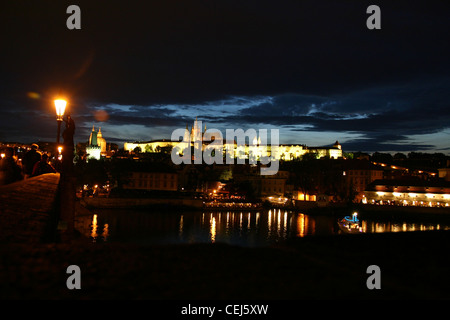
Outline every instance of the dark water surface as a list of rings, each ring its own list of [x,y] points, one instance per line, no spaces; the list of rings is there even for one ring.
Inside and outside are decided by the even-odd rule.
[[[111,209],[94,210],[92,215],[77,218],[77,229],[94,242],[114,242],[148,244],[201,243],[224,243],[245,246],[263,246],[273,244],[290,238],[319,235],[330,235],[339,234],[343,232],[338,225],[338,218],[324,215],[310,215],[278,209],[260,211],[244,212],[235,211],[211,212],[167,211]],[[367,233],[418,231],[431,230],[443,230],[450,229],[450,222],[443,223],[435,223],[377,220],[360,218],[360,232]]]

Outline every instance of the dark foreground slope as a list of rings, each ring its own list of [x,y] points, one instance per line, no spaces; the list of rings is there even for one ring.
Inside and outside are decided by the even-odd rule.
[[[65,243],[33,244],[12,243],[0,245],[0,298],[5,299],[266,299],[380,299],[449,299],[450,295],[448,288],[450,284],[449,267],[450,233],[445,231],[360,235],[302,238],[276,247],[262,248],[247,248],[218,244],[202,244],[157,246],[104,243],[92,243],[83,238]],[[378,265],[381,271],[381,290],[369,290],[366,285],[367,269],[371,265]],[[69,290],[65,283],[70,275],[65,272],[69,265],[78,265],[81,271],[81,290]]]

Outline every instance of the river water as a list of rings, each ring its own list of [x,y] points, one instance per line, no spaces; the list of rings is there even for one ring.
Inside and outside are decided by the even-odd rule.
[[[233,211],[211,212],[165,211],[103,209],[101,210],[94,210],[92,215],[77,217],[76,228],[86,236],[90,237],[93,242],[112,242],[150,244],[212,243],[224,243],[249,247],[270,245],[290,238],[319,235],[336,235],[344,232],[339,228],[337,218],[324,215],[310,215],[278,209],[246,212]],[[360,233],[399,232],[450,229],[450,222],[442,223],[432,223],[360,219]]]

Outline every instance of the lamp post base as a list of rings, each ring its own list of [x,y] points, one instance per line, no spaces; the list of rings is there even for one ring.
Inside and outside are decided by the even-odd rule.
[[[61,172],[60,181],[60,220],[58,225],[58,229],[69,237],[73,236],[74,232],[75,202],[76,198],[76,192],[75,188],[76,178],[74,174],[73,159],[73,149],[67,146],[63,150],[62,168]]]

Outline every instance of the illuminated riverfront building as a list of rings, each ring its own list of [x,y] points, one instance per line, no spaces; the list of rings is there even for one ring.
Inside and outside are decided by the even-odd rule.
[[[445,207],[450,206],[450,182],[441,180],[431,181],[427,181],[419,179],[396,179],[394,180],[377,180],[368,185],[364,192],[365,196],[363,203],[371,204],[409,206]]]
[[[349,159],[342,163],[343,175],[346,181],[355,193],[355,200],[360,203],[364,198],[364,192],[369,184],[376,180],[383,179],[384,170],[379,166],[373,164],[368,161],[364,161],[356,160]]]
[[[252,145],[246,144],[241,145],[235,142],[231,144],[223,138],[224,153],[227,153],[236,159],[249,159],[250,155],[258,159],[265,156],[271,156],[275,160],[280,160],[289,161],[300,157],[306,154],[313,154],[317,158],[328,157],[334,159],[342,158],[343,155],[342,148],[338,141],[331,147],[309,147],[299,144],[280,144],[277,149],[277,152],[272,152],[270,145],[265,146],[261,144],[261,137],[254,137]],[[123,150],[131,152],[138,148],[143,152],[157,152],[164,148],[172,148],[176,147],[180,150],[184,150],[190,146],[194,146],[195,140],[198,139],[202,141],[202,151],[206,150],[212,141],[210,137],[206,137],[206,125],[203,129],[196,118],[190,131],[186,125],[185,134],[182,141],[172,141],[167,139],[155,140],[143,142],[126,142]]]

